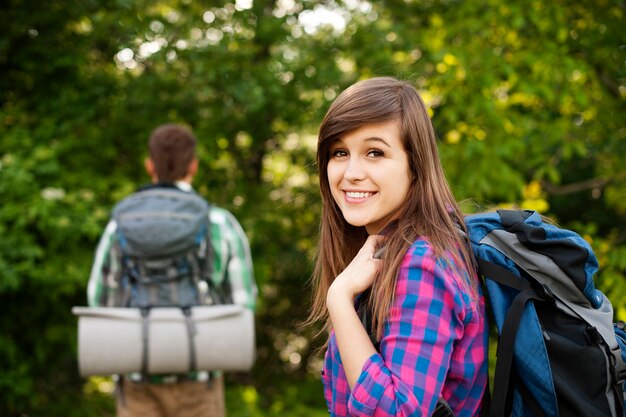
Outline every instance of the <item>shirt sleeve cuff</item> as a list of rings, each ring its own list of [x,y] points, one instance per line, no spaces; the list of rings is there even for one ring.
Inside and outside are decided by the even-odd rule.
[[[356,416],[372,416],[378,404],[384,393],[385,388],[388,384],[390,379],[389,370],[383,366],[383,360],[379,353],[374,353],[365,363],[361,373],[351,393],[348,406],[350,412]]]

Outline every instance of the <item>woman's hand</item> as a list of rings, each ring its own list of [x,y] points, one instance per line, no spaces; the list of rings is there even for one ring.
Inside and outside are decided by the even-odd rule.
[[[380,266],[381,260],[374,257],[377,246],[382,238],[380,235],[370,235],[355,257],[341,274],[336,277],[329,289],[327,299],[328,303],[331,297],[337,296],[344,297],[349,297],[352,301],[356,295],[364,291],[372,285],[374,277]]]
[[[376,248],[382,237],[378,235],[370,235],[363,246],[355,257],[342,273],[337,276],[327,292],[327,307],[346,375],[350,388],[354,386],[367,359],[377,352],[373,345],[354,308],[354,297],[371,286],[375,275],[380,267],[381,260],[374,257]]]

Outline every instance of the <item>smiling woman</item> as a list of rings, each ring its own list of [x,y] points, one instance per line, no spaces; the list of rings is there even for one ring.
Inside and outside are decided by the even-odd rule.
[[[347,222],[355,226],[364,226],[369,235],[377,234],[385,224],[398,215],[408,192],[411,180],[411,174],[406,153],[401,140],[401,128],[399,119],[383,123],[367,125],[346,134],[331,145],[327,171],[332,195]]]
[[[437,407],[459,416],[474,416],[479,414],[487,380],[487,333],[483,298],[473,264],[470,249],[457,230],[464,229],[463,217],[443,173],[433,129],[425,106],[414,87],[404,81],[383,77],[359,82],[341,93],[330,107],[319,129],[317,158],[323,206],[313,305],[308,323],[322,321],[330,332],[322,376],[325,396],[330,413],[335,417],[360,416],[432,415]],[[367,330],[360,321],[365,314],[373,319]]]

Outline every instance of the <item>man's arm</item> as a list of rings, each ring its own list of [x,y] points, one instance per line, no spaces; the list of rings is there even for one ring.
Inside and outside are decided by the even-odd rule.
[[[213,244],[215,249],[214,270],[219,276],[218,281],[228,278],[234,304],[243,305],[253,310],[256,306],[257,289],[254,277],[253,264],[248,239],[240,224],[232,214],[224,209],[213,207],[211,211],[212,237]]]
[[[89,306],[115,306],[115,292],[119,287],[119,280],[121,264],[118,251],[114,250],[116,242],[116,233],[117,225],[115,221],[111,220],[107,225],[97,247],[93,263],[87,288],[87,301]]]

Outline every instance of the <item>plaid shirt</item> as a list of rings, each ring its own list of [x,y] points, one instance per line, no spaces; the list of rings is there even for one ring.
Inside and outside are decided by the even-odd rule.
[[[419,238],[411,247],[402,261],[390,314],[385,324],[379,351],[367,360],[352,392],[349,387],[336,343],[335,334],[331,332],[322,375],[325,397],[332,417],[353,417],[431,416],[439,397],[443,397],[457,416],[478,416],[488,377],[488,360],[487,355],[488,333],[483,295],[476,301],[464,289],[468,286],[461,281],[474,278],[462,277],[442,259],[435,256],[429,243]]]

